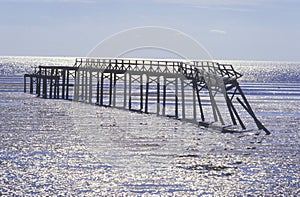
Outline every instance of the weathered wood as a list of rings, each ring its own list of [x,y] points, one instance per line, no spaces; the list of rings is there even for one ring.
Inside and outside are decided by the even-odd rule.
[[[127,78],[128,74],[125,73],[124,76],[124,85],[123,83],[124,89],[123,104],[123,109],[126,109],[127,103]],[[122,62],[123,64],[123,61]]]
[[[157,81],[157,110],[156,114],[159,115],[160,113],[160,80],[158,76]]]
[[[67,71],[66,78],[66,99],[69,100],[69,94],[70,80],[69,82],[70,78],[70,70],[69,69],[65,70]]]
[[[50,84],[49,95],[50,99],[52,99],[53,87],[53,79],[54,69],[51,69],[51,72],[50,77],[51,75]]]
[[[130,73],[129,75],[129,94],[128,92],[129,100],[129,105],[128,106],[130,111],[132,108],[132,99],[131,95],[132,89],[132,77]]]
[[[144,76],[140,75],[140,111],[144,110],[143,109],[143,77]]]
[[[259,129],[265,130],[266,134],[271,134],[258,119],[255,115],[249,103],[236,80],[243,75],[236,72],[231,65],[220,65],[210,62],[191,62],[187,63],[179,61],[131,60],[107,59],[82,59],[76,59],[75,67],[65,66],[39,66],[38,72],[24,75],[24,92],[27,92],[27,78],[29,78],[29,90],[31,94],[35,91],[38,96],[45,98],[67,99],[68,100],[72,97],[74,101],[82,101],[95,104],[94,97],[96,93],[96,104],[101,106],[123,107],[121,108],[142,112],[149,113],[149,99],[156,95],[156,114],[161,115],[179,118],[185,121],[196,122],[200,119],[199,125],[206,126],[210,126],[209,122],[205,122],[210,116],[204,117],[208,112],[204,113],[204,105],[210,105],[212,109],[213,120],[225,125],[225,123],[222,115],[229,114],[233,126],[238,124],[244,129],[246,129],[237,110],[234,106],[233,99],[237,94],[241,95],[242,99],[237,97],[237,101],[251,116]],[[123,92],[123,104],[119,106],[116,100],[118,92]],[[169,98],[171,88],[167,87],[171,84],[175,86],[175,93],[174,100]],[[174,114],[170,114],[169,104],[169,100],[173,101],[175,106]],[[224,103],[217,103],[218,99],[217,94],[224,97]],[[139,109],[133,109],[133,101],[139,102]],[[228,113],[221,114],[221,110],[227,106]],[[119,81],[123,81],[123,90],[119,90]],[[154,83],[155,89],[150,88],[150,83]],[[187,96],[192,94],[192,98],[186,98]],[[108,101],[104,103],[104,98],[108,98]],[[192,93],[189,87],[192,83]],[[229,98],[228,93],[233,95]],[[187,115],[191,110],[191,115]],[[139,95],[139,101],[136,100]],[[196,109],[199,105],[199,111]],[[97,84],[93,84],[96,80]],[[206,96],[202,99],[202,95]],[[181,117],[179,112],[181,109]]]
[[[185,100],[184,87],[185,87],[184,83],[184,79],[182,78],[180,78],[181,82],[181,98],[182,112],[182,120],[185,120]]]
[[[163,77],[163,82],[164,80],[163,85],[163,102],[162,115],[165,116],[166,112],[166,99],[167,95],[166,97],[167,90],[166,77]]]
[[[33,78],[34,77],[30,76],[30,94],[33,94]]]
[[[96,104],[99,105],[100,99],[100,85],[99,76],[99,72],[97,72],[97,82],[96,97]]]
[[[258,128],[265,131],[265,132],[268,136],[270,133],[270,132],[258,119],[254,113],[247,99],[239,85],[240,84],[237,84],[237,88],[239,92],[243,99],[244,103],[237,97],[238,102],[243,106],[245,110],[249,113],[254,120]]]
[[[116,107],[116,99],[117,95],[116,97],[117,85],[117,76],[115,72],[113,75],[113,107]]]
[[[175,81],[175,116],[177,120],[179,117],[178,110],[179,112],[178,101],[178,79],[176,76]]]
[[[146,81],[146,91],[145,106],[145,113],[148,113],[148,108],[149,94],[149,76],[147,76]]]
[[[89,73],[89,94],[88,98],[89,96],[88,101],[91,105],[93,96],[92,91],[93,85],[92,80],[93,82],[92,78],[93,80],[93,73],[91,70]]]
[[[193,98],[193,118],[194,122],[197,122],[197,118],[196,103],[196,89],[194,88],[192,89],[193,95],[192,94]],[[195,83],[193,79],[193,87]]]
[[[101,81],[100,96],[100,106],[103,106],[103,100],[104,86],[104,73],[101,73]]]
[[[110,80],[109,85],[109,104],[107,105],[112,106],[112,99],[113,93],[112,95],[113,91],[113,73],[110,73],[110,75],[109,82]]]
[[[65,85],[66,79],[66,70],[64,69],[62,69],[62,99],[65,99],[65,91],[66,83]]]

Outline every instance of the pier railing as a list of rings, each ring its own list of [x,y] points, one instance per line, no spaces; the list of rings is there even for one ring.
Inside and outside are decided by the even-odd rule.
[[[224,131],[242,129],[247,129],[238,110],[244,109],[253,119],[258,128],[263,130],[268,134],[270,133],[256,117],[237,80],[243,75],[234,70],[233,66],[210,61],[163,60],[149,59],[108,59],[78,58],[75,62],[74,66],[39,66],[38,70],[34,73],[24,75],[24,91],[26,92],[27,84],[25,79],[30,78],[29,88],[31,93],[35,93],[39,96],[45,98],[66,99],[99,105],[119,108],[146,113],[154,113],[158,115],[171,116],[179,119],[196,123],[203,126],[211,127],[216,125]]]

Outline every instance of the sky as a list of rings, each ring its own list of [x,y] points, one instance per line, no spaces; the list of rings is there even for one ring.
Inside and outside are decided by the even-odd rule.
[[[195,47],[189,47],[189,41],[193,41],[207,51],[213,59],[236,60],[290,61],[300,61],[300,0],[187,0],[60,0],[0,0],[0,56],[64,56],[85,57],[96,47],[104,43],[101,47],[118,48],[115,37],[123,38],[123,46],[134,41],[133,38],[128,40],[126,33],[134,33],[144,27],[164,30],[163,36],[159,39],[156,32],[151,35],[151,31],[147,31],[147,37],[143,38],[146,42],[130,46],[125,50],[130,51],[134,47],[141,49],[144,45],[154,47],[162,41],[168,40],[173,45],[160,46],[156,47],[166,49],[170,52],[185,48],[184,56],[197,52]],[[177,41],[172,33],[185,36],[185,44],[183,39]],[[148,52],[144,49],[143,53]]]

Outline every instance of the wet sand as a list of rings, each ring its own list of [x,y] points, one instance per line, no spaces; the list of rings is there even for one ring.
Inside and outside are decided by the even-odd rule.
[[[19,92],[0,92],[0,135],[0,195],[17,196],[31,195],[36,196],[58,195],[75,196],[139,195],[164,196],[170,195],[179,196],[205,195],[210,196],[254,196],[258,195],[269,196],[295,196],[300,195],[300,140],[299,135],[300,119],[299,110],[295,107],[300,105],[299,97],[289,100],[287,95],[281,97],[254,95],[249,97],[254,110],[262,120],[272,133],[268,137],[262,132],[253,131],[232,134],[201,128],[191,124],[168,118],[136,113],[61,100],[47,100]]]

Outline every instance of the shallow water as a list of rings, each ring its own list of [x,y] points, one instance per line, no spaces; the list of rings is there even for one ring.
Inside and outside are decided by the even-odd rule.
[[[36,98],[36,96],[22,93],[22,77],[11,77],[7,78],[0,78],[0,145],[0,195],[14,196],[19,195],[45,196],[50,195],[85,196],[129,195],[138,196],[142,195],[161,196],[171,195],[180,196],[202,195],[207,196],[244,196],[249,195],[290,196],[300,195],[300,167],[299,163],[300,145],[299,131],[300,123],[300,83],[283,82],[269,83],[243,82],[243,88],[255,112],[272,134],[267,137],[263,132],[253,131],[232,134],[201,128],[189,123],[185,123],[169,118],[146,114],[141,114],[114,109],[67,101]],[[245,114],[245,121],[250,123],[250,118]]]

